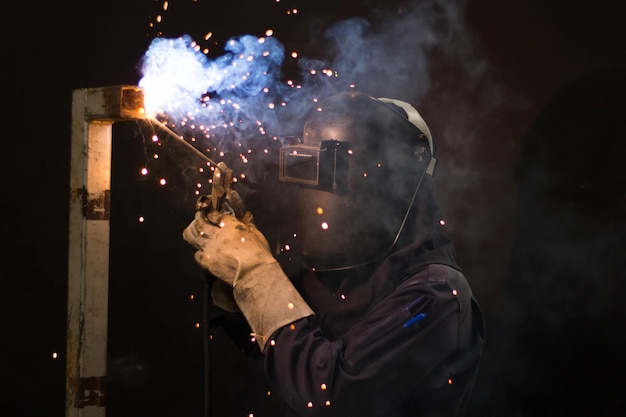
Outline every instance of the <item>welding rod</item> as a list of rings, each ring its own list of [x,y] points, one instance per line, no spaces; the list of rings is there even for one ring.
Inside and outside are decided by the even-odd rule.
[[[153,118],[149,118],[148,120],[154,123],[168,134],[173,137],[177,139],[191,151],[196,155],[210,164],[214,165],[217,169],[217,163],[182,138],[182,136],[175,132],[162,122],[157,119]]]

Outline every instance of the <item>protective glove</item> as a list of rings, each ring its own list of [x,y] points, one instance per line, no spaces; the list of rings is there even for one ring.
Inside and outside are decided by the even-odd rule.
[[[297,320],[315,314],[295,288],[271,253],[268,242],[252,221],[252,215],[247,212],[241,221],[231,214],[216,215],[216,211],[210,212],[208,217],[205,211],[201,210],[196,212],[195,218],[183,232],[183,238],[196,249],[195,258],[196,262],[222,281],[232,286],[234,298],[241,311],[246,318],[262,351],[271,335],[280,328]]]
[[[225,311],[232,313],[239,313],[240,310],[234,298],[233,291],[232,287],[227,283],[220,280],[216,280],[211,286],[211,298],[214,305],[220,308]]]

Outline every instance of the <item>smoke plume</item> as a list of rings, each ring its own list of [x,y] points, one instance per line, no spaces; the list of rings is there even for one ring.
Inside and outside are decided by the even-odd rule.
[[[213,60],[200,50],[200,46],[188,35],[173,39],[155,38],[146,52],[141,64],[142,77],[139,84],[144,88],[148,110],[155,115],[164,116],[179,127],[186,126],[201,130],[207,137],[225,130],[256,131],[272,136],[299,134],[303,117],[319,99],[338,92],[353,89],[375,96],[394,97],[415,103],[420,101],[430,88],[430,55],[467,55],[471,48],[465,36],[462,8],[456,2],[429,1],[407,3],[388,10],[374,10],[369,17],[356,17],[339,21],[325,29],[321,40],[324,44],[324,56],[302,57],[298,58],[299,78],[292,80],[284,79],[285,48],[277,37],[245,35],[232,38],[226,42],[223,55]],[[480,72],[482,67],[465,60],[468,72]]]

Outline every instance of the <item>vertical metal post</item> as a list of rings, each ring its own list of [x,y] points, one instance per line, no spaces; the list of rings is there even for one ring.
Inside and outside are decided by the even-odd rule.
[[[112,125],[117,121],[146,118],[143,103],[143,91],[134,85],[74,90],[72,98],[72,122],[70,188],[67,321],[66,372],[66,417],[104,417],[106,404],[105,383],[107,359],[108,292],[109,268]]]

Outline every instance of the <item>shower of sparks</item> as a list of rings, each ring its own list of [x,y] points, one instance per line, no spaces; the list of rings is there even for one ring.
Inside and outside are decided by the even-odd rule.
[[[170,8],[169,1],[163,1],[157,14],[149,19],[149,27],[156,30],[156,37],[145,54],[140,84],[144,89],[147,109],[152,116],[175,121],[177,129],[201,119],[207,119],[202,132],[208,139],[213,132],[217,135],[224,134],[219,130],[235,127],[239,130],[248,123],[263,120],[259,127],[264,131],[263,124],[276,117],[263,113],[268,110],[276,110],[278,102],[282,108],[294,102],[293,96],[285,99],[287,89],[302,89],[303,84],[289,80],[281,80],[281,67],[285,53],[283,46],[274,36],[274,29],[267,28],[263,36],[245,35],[229,39],[223,47],[225,54],[213,60],[208,57],[209,48],[186,35],[175,39],[166,39],[159,27],[164,23],[164,16]],[[336,74],[334,70],[326,67],[320,62],[321,68],[307,68],[303,75],[315,76],[318,72],[325,75]],[[204,43],[213,38],[214,32],[208,29],[203,37]],[[287,15],[298,15],[300,10],[292,7],[285,10]],[[296,51],[291,51],[290,56],[295,59],[301,55]],[[262,113],[256,109],[265,109]]]
[[[327,84],[315,80],[320,74],[325,75],[334,72],[328,68],[308,69],[302,73],[302,82],[281,79],[281,72],[285,54],[283,45],[272,35],[260,37],[246,35],[230,39],[225,46],[225,54],[212,61],[191,37],[186,35],[175,39],[157,38],[153,40],[144,57],[141,68],[142,76],[139,85],[144,89],[145,105],[149,116],[160,119],[177,131],[195,131],[194,137],[208,140],[234,134],[240,140],[253,135],[280,135],[285,133],[289,112],[304,113],[318,98],[320,90]],[[290,54],[295,60],[300,55],[295,51]]]
[[[196,186],[190,192],[197,196],[210,193],[211,178],[203,177],[205,167],[215,170],[216,161],[225,161],[233,171],[233,181],[253,181],[245,171],[251,170],[261,154],[270,154],[267,142],[281,142],[283,137],[301,135],[303,117],[319,99],[339,91],[353,89],[355,84],[340,79],[338,72],[323,61],[309,60],[293,49],[286,53],[273,28],[267,27],[260,36],[249,34],[230,38],[221,47],[223,53],[219,55],[215,32],[208,27],[197,41],[187,34],[173,39],[165,37],[164,32],[168,11],[176,9],[175,1],[157,1],[159,8],[149,19],[149,27],[155,36],[145,53],[140,66],[141,78],[138,85],[144,90],[144,104],[149,120],[166,133],[162,135],[156,133],[148,136],[150,142],[155,145],[146,164],[140,171],[140,176],[147,177],[153,172],[160,172],[156,182],[162,187],[169,187],[176,181],[169,181],[163,170],[148,168],[164,155],[163,136],[177,138],[189,146],[189,151],[206,160],[206,166],[199,166],[195,172],[200,176],[189,183]],[[301,68],[300,78],[284,79],[282,66],[287,56]],[[277,0],[275,4],[290,16],[300,15],[300,9],[284,6]]]

